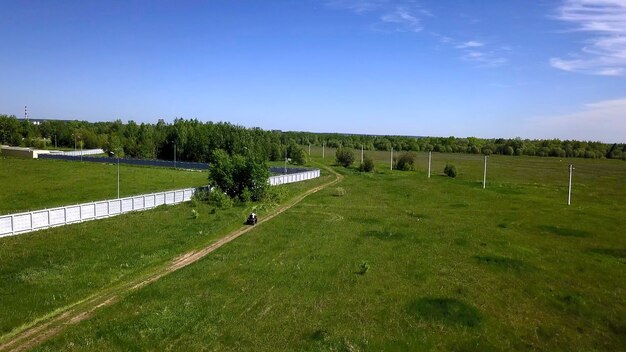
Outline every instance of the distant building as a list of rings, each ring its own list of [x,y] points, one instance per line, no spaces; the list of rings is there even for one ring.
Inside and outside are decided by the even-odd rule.
[[[43,150],[32,148],[22,147],[0,146],[0,150],[1,154],[5,156],[9,156],[27,158],[34,158],[34,159],[38,158],[39,154],[48,154],[51,152],[48,150]]]
[[[54,119],[38,119],[28,118],[26,119],[22,118],[18,118],[18,120],[25,120],[33,124],[34,125],[39,125],[44,122],[47,121],[52,121],[67,122],[78,121],[76,120],[72,120]]]

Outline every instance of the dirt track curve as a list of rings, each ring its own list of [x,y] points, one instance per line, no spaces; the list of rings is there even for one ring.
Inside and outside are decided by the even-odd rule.
[[[110,305],[116,302],[122,297],[155,281],[168,274],[180,269],[197,261],[217,249],[253,229],[255,227],[244,226],[202,249],[186,253],[174,259],[166,266],[161,269],[128,282],[104,289],[79,302],[58,311],[25,327],[20,331],[14,331],[0,338],[0,351],[24,351],[34,347],[60,333],[67,327],[78,323],[91,317],[97,309]],[[335,175],[335,179],[305,192],[286,204],[281,206],[270,213],[258,222],[257,226],[268,221],[302,201],[306,197],[342,180],[343,176],[330,168],[323,167]]]

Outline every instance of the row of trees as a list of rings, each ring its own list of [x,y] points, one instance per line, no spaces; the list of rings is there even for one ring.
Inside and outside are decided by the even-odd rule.
[[[610,144],[599,142],[551,139],[552,140],[534,140],[517,138],[511,139],[500,138],[496,139],[485,139],[473,137],[462,138],[450,137],[421,137],[399,136],[383,136],[340,134],[320,134],[304,132],[285,132],[283,138],[302,145],[312,144],[321,146],[323,144],[331,148],[337,148],[341,147],[358,149],[362,147],[366,150],[388,151],[392,148],[397,151],[429,151],[455,153],[517,155],[564,157],[599,158],[609,158],[626,159],[626,144]]]
[[[172,124],[160,120],[155,124],[116,121],[110,122],[98,122],[49,120],[37,125],[14,116],[0,115],[0,143],[4,144],[37,147],[70,147],[101,148],[132,157],[143,158],[174,159],[175,148],[177,160],[208,162],[212,159],[212,151],[221,149],[231,155],[236,154],[245,155],[250,154],[271,160],[282,160],[286,157],[297,163],[304,163],[305,153],[301,146],[311,145],[360,149],[386,151],[392,148],[397,151],[429,151],[459,153],[599,158],[626,158],[626,144],[609,144],[598,142],[562,140],[495,139],[436,137],[381,136],[295,132],[268,131],[257,128],[248,128],[228,123],[201,122],[195,119],[176,119]]]
[[[248,128],[227,123],[201,122],[197,120],[176,119],[173,123],[166,123],[161,119],[155,124],[116,121],[91,123],[84,121],[71,121],[49,120],[37,124],[10,116],[0,114],[0,144],[44,148],[81,148],[102,148],[106,151],[113,151],[122,156],[138,158],[150,158],[172,160],[175,153],[177,160],[204,162],[213,161],[215,155],[214,151],[220,149],[231,155],[252,155],[268,160],[282,160],[286,157],[292,159],[293,163],[303,164],[305,160],[305,151],[293,142],[287,143],[279,131],[265,131],[259,128]]]

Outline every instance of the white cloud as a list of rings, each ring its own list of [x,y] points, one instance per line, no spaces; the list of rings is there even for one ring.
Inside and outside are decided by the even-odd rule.
[[[471,50],[469,51],[465,51],[461,57],[463,60],[475,62],[480,66],[485,67],[493,67],[500,66],[508,62],[507,59],[498,55],[494,52],[488,51],[481,51]]]
[[[456,48],[463,49],[468,48],[472,48],[483,47],[485,44],[481,42],[472,40],[456,45]]]
[[[589,33],[590,37],[585,41],[580,53],[564,58],[550,58],[550,65],[556,68],[567,71],[599,75],[616,76],[626,76],[626,0],[565,0],[557,10],[556,18],[562,21],[570,23],[575,27],[571,30],[578,32]]]
[[[371,25],[374,30],[390,32],[421,32],[423,28],[422,20],[427,17],[435,17],[432,13],[420,6],[417,0],[326,0],[327,6],[336,9],[348,10],[359,15],[368,15],[377,17],[377,21]],[[439,33],[428,32],[445,46],[461,50],[461,60],[475,63],[480,67],[492,67],[501,66],[509,61],[500,54],[506,50],[487,48],[487,43],[477,40],[459,41]]]
[[[397,31],[405,31],[418,32],[423,29],[419,19],[412,14],[410,10],[402,7],[398,7],[392,12],[387,13],[383,14],[380,18],[380,22],[374,26],[378,29]]]
[[[602,101],[588,104],[580,111],[565,115],[537,117],[529,120],[522,129],[526,129],[527,134],[539,138],[557,138],[566,139],[589,140],[608,142],[626,142],[626,97],[618,99]]]
[[[421,18],[426,17],[433,17],[432,13],[418,5],[414,0],[329,0],[325,3],[332,8],[348,10],[360,15],[367,14],[373,14],[378,17],[378,21],[373,25],[374,29],[378,30],[400,32],[418,32],[422,30]]]

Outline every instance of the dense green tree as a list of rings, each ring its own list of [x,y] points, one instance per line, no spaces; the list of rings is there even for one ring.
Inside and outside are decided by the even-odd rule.
[[[345,167],[349,167],[353,163],[355,158],[354,153],[352,149],[344,148],[340,148],[342,149],[337,149],[336,154],[336,159],[337,163]]]
[[[263,198],[269,186],[267,181],[269,176],[268,168],[263,159],[255,158],[252,154],[244,155],[238,154],[230,155],[225,150],[217,149],[211,154],[211,162],[209,168],[209,180],[210,184],[231,197],[245,201],[250,200],[257,201]]]

